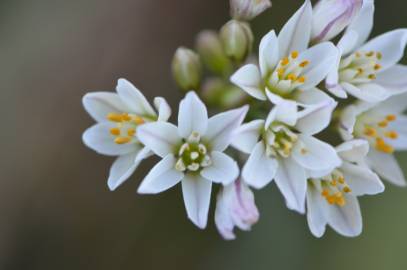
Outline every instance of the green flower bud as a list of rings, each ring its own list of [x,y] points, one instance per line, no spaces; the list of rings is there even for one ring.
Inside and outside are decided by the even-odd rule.
[[[243,104],[247,96],[244,91],[228,82],[223,80],[219,78],[209,78],[203,82],[202,89],[202,96],[205,102],[208,106],[217,107],[225,110],[228,109],[234,108]]]
[[[202,74],[202,66],[198,54],[188,48],[180,47],[175,53],[172,63],[172,68],[173,76],[177,84],[181,89],[185,91],[194,90],[198,90],[201,82]]]
[[[234,61],[239,62],[243,62],[250,53],[252,49],[253,41],[253,34],[250,27],[247,23],[241,22],[235,20],[231,20],[222,27],[220,31],[220,37],[222,42],[223,48],[227,56]]]
[[[271,7],[271,5],[272,5],[270,0],[230,0],[230,2],[231,16],[235,19],[247,21],[251,20],[267,9]]]
[[[213,31],[206,30],[198,34],[196,43],[196,47],[199,54],[203,62],[208,69],[214,73],[218,75],[225,76],[229,76],[233,70],[232,69],[232,65],[230,61],[223,50],[222,44],[217,33]]]

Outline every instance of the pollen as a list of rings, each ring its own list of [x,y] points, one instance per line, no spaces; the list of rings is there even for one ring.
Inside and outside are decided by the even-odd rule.
[[[379,64],[375,64],[374,69],[376,70],[380,70],[381,69],[381,65]]]
[[[378,124],[379,127],[384,128],[388,126],[388,121],[386,120],[382,120],[384,121],[380,121]]]
[[[281,77],[284,75],[285,71],[285,69],[283,68],[279,68],[277,71],[278,75]]]
[[[346,193],[350,193],[351,191],[351,189],[347,186],[346,185],[343,189],[344,192]]]
[[[382,59],[382,53],[378,52],[376,54],[377,59],[380,60]]]
[[[297,76],[295,74],[291,73],[287,75],[287,79],[293,81],[297,80]]]
[[[364,69],[363,68],[359,68],[357,69],[358,75],[362,75],[364,73]]]
[[[376,75],[375,74],[371,74],[367,77],[372,80],[376,79]]]
[[[371,127],[366,127],[364,131],[364,134],[369,137],[376,137],[377,133],[376,129],[375,129]]]
[[[310,62],[306,60],[302,62],[298,65],[303,68],[304,68],[310,64]]]
[[[298,51],[294,51],[291,53],[291,57],[294,59],[296,59],[298,57],[299,53]]]
[[[300,83],[304,83],[306,81],[306,77],[304,76],[300,76],[302,77],[299,77],[297,81]]]
[[[130,137],[135,135],[136,131],[134,128],[129,128],[127,131],[128,136],[130,136]]]
[[[284,66],[288,65],[289,63],[290,62],[288,57],[284,57],[286,58],[283,58],[281,64]]]
[[[398,138],[399,136],[397,132],[395,131],[389,131],[385,133],[385,135],[386,137],[394,140]]]
[[[390,122],[397,120],[396,119],[396,115],[392,114],[390,114],[386,116],[386,120]]]
[[[115,136],[119,136],[121,132],[119,128],[111,128],[110,131],[111,134]]]
[[[110,113],[107,115],[107,119],[110,121],[115,122],[122,122],[122,118],[123,119],[121,114],[115,113]]]
[[[376,141],[376,149],[382,152],[390,154],[394,153],[394,148],[390,145],[385,142],[382,138],[377,138]]]
[[[118,137],[116,138],[115,138],[114,142],[117,144],[125,144],[130,142],[131,140],[131,138],[127,137]]]
[[[143,118],[139,116],[135,116],[134,118],[134,122],[138,125],[144,124],[145,122]]]
[[[371,51],[365,54],[367,57],[371,57],[375,55],[375,52],[373,51]]]

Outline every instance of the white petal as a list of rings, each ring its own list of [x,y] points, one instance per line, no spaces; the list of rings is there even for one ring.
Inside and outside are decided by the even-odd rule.
[[[328,74],[335,66],[337,62],[339,51],[331,42],[325,42],[314,46],[300,54],[298,58],[299,62],[305,61],[309,61],[310,63],[304,70],[302,74],[306,79],[305,83],[298,88],[303,90],[307,90],[312,88],[319,84]]]
[[[391,92],[391,94],[399,94],[407,91],[407,66],[401,65],[395,65],[382,72],[378,73],[375,82],[387,90]]]
[[[264,120],[255,120],[253,121],[243,125],[239,128],[237,129],[236,134],[236,135],[232,141],[232,146],[242,152],[249,154],[251,153],[254,147],[257,143],[261,134],[261,132],[264,126]]]
[[[228,200],[225,195],[225,190],[224,188],[219,191],[217,198],[216,208],[215,211],[215,223],[219,233],[220,233],[225,240],[234,240],[236,237],[233,231],[235,226],[234,222],[231,216],[229,203]]]
[[[115,137],[110,133],[110,129],[116,127],[115,123],[106,122],[102,123],[99,123],[91,127],[84,132],[82,138],[85,145],[92,149],[100,154],[111,156],[116,156],[123,155],[139,150],[140,147],[135,143],[120,144],[116,144],[114,141]]]
[[[346,161],[360,163],[364,161],[369,151],[369,144],[366,140],[356,139],[355,140],[347,141],[336,147],[336,150],[338,154],[342,159]]]
[[[333,169],[339,166],[341,162],[334,148],[330,145],[315,138],[311,136],[305,135],[299,135],[299,141],[295,145],[292,153],[293,159],[306,169],[319,171],[322,170]]]
[[[283,27],[278,37],[280,52],[280,59],[284,57],[289,55],[293,51],[304,51],[308,46],[310,40],[312,24],[312,9],[310,1],[306,0],[302,6],[289,20]]]
[[[277,170],[278,164],[276,160],[267,156],[265,150],[264,142],[262,141],[257,143],[250,156],[243,168],[242,175],[245,182],[256,189],[260,189],[264,187],[273,180]]]
[[[337,104],[333,99],[326,94],[320,90],[316,89],[312,89],[301,93],[297,96],[297,101],[307,105],[304,110],[299,113],[299,118],[295,127],[301,132],[308,135],[312,135],[320,132],[326,128],[331,123],[332,113],[335,108],[336,108]]]
[[[260,43],[259,52],[259,59],[261,74],[264,76],[266,76],[268,72],[272,71],[275,67],[280,59],[279,54],[279,46],[277,37],[274,30],[273,30],[263,37]]]
[[[289,209],[297,211],[300,213],[305,213],[305,200],[307,188],[307,181],[306,177],[305,170],[293,160],[290,158],[285,159],[280,159],[279,164],[275,178],[275,181],[278,187],[285,198],[287,206]]]
[[[361,47],[360,51],[371,51],[380,52],[382,55],[382,59],[380,60],[380,64],[382,67],[382,71],[394,65],[399,62],[404,54],[404,50],[407,42],[407,29],[397,29],[399,30],[394,30],[381,35],[373,39],[363,46]]]
[[[397,152],[398,151],[406,151],[407,149],[407,116],[403,115],[398,115],[396,120],[390,123],[389,128],[391,130],[397,131],[398,137],[396,140],[391,140],[391,144]]]
[[[352,191],[351,195],[357,196],[370,195],[374,195],[383,192],[385,188],[383,184],[380,180],[379,177],[368,168],[364,166],[356,165],[346,162],[345,161],[341,167],[341,171],[342,171],[347,183]]]
[[[169,105],[165,99],[161,97],[156,97],[154,100],[154,104],[158,112],[158,121],[162,121],[167,122],[171,115],[171,109]]]
[[[385,153],[379,152],[373,149],[371,149],[368,155],[367,159],[368,163],[377,174],[382,177],[386,180],[395,185],[400,186],[406,186],[406,181],[402,171],[395,157],[392,155]]]
[[[351,22],[347,29],[347,32],[354,31],[358,34],[357,42],[354,46],[354,48],[360,47],[368,38],[371,32],[373,27],[374,7],[374,1],[372,0],[364,0],[363,3],[362,8],[359,13],[357,17]]]
[[[387,115],[388,114],[396,114],[394,115],[402,114],[407,108],[407,101],[406,103],[407,98],[407,94],[403,94],[395,95],[387,99],[383,102],[380,103],[379,106],[371,106],[365,110],[366,112],[369,108],[373,110],[379,114]]]
[[[209,143],[213,150],[219,151],[223,151],[229,146],[232,141],[234,135],[236,135],[237,128],[241,125],[245,117],[248,110],[248,105],[240,108],[220,113],[210,118],[208,122],[208,128],[206,133],[203,137],[203,140]]]
[[[313,235],[318,238],[322,237],[325,232],[327,223],[325,216],[325,211],[326,203],[318,190],[309,184],[308,183],[307,200],[307,217],[308,225]]]
[[[341,234],[348,237],[354,237],[359,235],[362,231],[362,218],[358,201],[356,197],[352,196],[345,196],[346,203],[343,207],[335,205],[330,205],[328,213],[328,217],[327,217],[329,225],[336,231]]]
[[[266,96],[263,89],[261,76],[260,71],[256,65],[249,64],[242,67],[234,73],[230,79],[232,83],[239,87],[253,97],[260,100],[266,100]]]
[[[165,157],[159,162],[155,165],[144,179],[138,189],[138,193],[143,194],[156,194],[164,191],[169,189],[174,186],[182,180],[185,174],[174,169],[176,160],[173,155],[169,155]]]
[[[83,105],[86,111],[98,122],[103,122],[107,120],[106,118],[109,113],[120,113],[129,111],[126,105],[122,102],[120,98],[116,93],[104,92],[96,92],[92,93],[89,93],[84,96],[82,100]]]
[[[288,125],[293,126],[296,124],[298,118],[297,111],[298,111],[297,102],[290,100],[283,99],[279,96],[267,90],[266,92],[267,96],[270,101],[271,102],[276,105],[273,109],[275,114],[274,117],[276,118],[272,120],[275,120],[280,121]],[[266,120],[266,125],[270,124],[270,119]]]
[[[352,52],[356,46],[359,36],[356,31],[347,31],[340,40],[337,45],[337,46],[341,53],[341,55],[346,55]]]
[[[353,139],[353,133],[356,122],[357,116],[359,115],[358,111],[354,105],[350,105],[344,109],[340,117],[339,127],[339,131],[341,136],[344,140],[348,140]]]
[[[178,131],[180,136],[184,138],[188,138],[192,132],[197,132],[202,135],[206,132],[208,124],[208,116],[207,109],[204,103],[198,97],[195,92],[189,92],[184,99],[180,102],[178,118]]]
[[[184,201],[188,217],[195,225],[202,229],[206,228],[210,202],[211,190],[212,186],[212,182],[205,179],[199,176],[186,175],[182,182],[182,189]]]
[[[224,185],[228,185],[237,179],[239,175],[239,168],[236,161],[235,162],[232,158],[225,154],[220,152],[215,151],[211,153],[212,165],[203,169],[200,175],[208,180],[216,183],[220,183]]]
[[[154,110],[142,93],[131,83],[125,79],[119,79],[116,89],[123,103],[124,103],[130,108],[133,113],[143,116],[148,116],[153,117],[157,116]]]
[[[356,86],[349,83],[341,83],[342,87],[350,94],[355,97],[363,101],[374,103],[382,101],[388,98],[390,94],[386,89],[377,84],[369,83],[371,84],[364,84]]]
[[[140,141],[157,155],[164,157],[176,150],[177,145],[181,143],[182,139],[178,135],[178,131],[177,127],[172,124],[165,122],[154,122],[152,123],[148,123],[141,126],[137,129],[137,135]]]

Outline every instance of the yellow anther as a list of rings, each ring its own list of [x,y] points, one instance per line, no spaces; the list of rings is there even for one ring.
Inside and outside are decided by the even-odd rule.
[[[376,79],[376,75],[375,74],[371,74],[367,77],[372,80]]]
[[[310,63],[310,62],[306,60],[302,62],[298,65],[303,68],[309,65]]]
[[[367,136],[372,137],[376,137],[377,133],[376,129],[375,129],[371,127],[366,127],[364,131],[364,134]]]
[[[338,181],[340,184],[344,184],[345,182],[345,180],[343,176],[339,177]]]
[[[394,152],[394,148],[390,145],[385,142],[382,138],[377,138],[376,141],[376,149],[382,152],[390,154]]]
[[[378,52],[376,54],[377,59],[380,60],[382,59],[382,53]]]
[[[324,189],[321,193],[322,196],[324,197],[328,197],[329,195],[329,190],[328,189]]]
[[[127,137],[118,137],[113,141],[117,144],[122,144],[129,143],[131,140],[131,138]]]
[[[388,126],[388,121],[386,120],[384,120],[378,123],[378,125],[379,127],[384,128]]]
[[[365,72],[364,71],[363,68],[359,68],[357,69],[358,73],[356,74],[361,75]]]
[[[114,113],[110,113],[107,115],[107,119],[110,121],[117,122],[121,122],[122,120],[123,119],[121,114]]]
[[[121,132],[119,128],[111,128],[110,131],[111,134],[115,136],[119,136]]]
[[[376,70],[380,70],[381,69],[381,65],[379,64],[375,64],[374,69]]]
[[[337,205],[341,207],[345,206],[346,202],[344,197],[339,197],[341,198],[337,198],[336,203]]]
[[[122,116],[122,120],[127,122],[131,120],[131,118],[127,113],[123,113]]]
[[[386,120],[390,122],[395,121],[397,117],[395,116],[397,115],[391,114],[390,114],[386,116]]]
[[[299,53],[298,51],[294,51],[291,53],[291,57],[294,59],[296,59],[298,57]]]
[[[299,77],[297,81],[300,83],[304,83],[306,81],[306,77],[304,76],[300,76],[302,77]]]
[[[301,151],[301,154],[305,155],[306,153],[307,155],[308,151],[306,148],[301,148],[300,153]]]
[[[297,80],[297,76],[295,74],[291,73],[287,75],[287,79],[293,81]]]
[[[284,57],[281,62],[282,65],[285,66],[289,64],[289,62],[290,62],[288,57]]]
[[[330,196],[326,197],[327,202],[331,205],[335,204],[336,200],[336,197],[334,196]]]
[[[128,136],[132,137],[133,136],[135,135],[136,131],[134,128],[129,128],[127,131]]]
[[[397,132],[395,131],[389,131],[385,133],[385,136],[388,138],[393,139],[393,140],[398,138],[399,136]]]
[[[333,186],[337,186],[337,181],[335,180],[333,180],[329,183]]]
[[[361,53],[360,52],[356,52],[355,56],[358,58],[360,58],[361,57]]]
[[[347,186],[346,186],[343,188],[343,192],[348,193],[352,192],[351,191],[351,189]]]
[[[285,71],[285,69],[283,68],[279,68],[277,71],[278,76],[281,77],[284,75]]]
[[[144,124],[145,122],[143,118],[139,116],[135,116],[134,118],[134,122],[138,125]]]
[[[367,57],[371,57],[375,55],[375,52],[373,51],[371,51],[365,54]]]

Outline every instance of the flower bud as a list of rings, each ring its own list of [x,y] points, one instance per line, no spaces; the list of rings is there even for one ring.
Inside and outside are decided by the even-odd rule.
[[[235,182],[223,188],[219,193],[217,199],[217,203],[215,213],[215,223],[220,234],[227,240],[231,240],[235,239],[235,235],[233,231],[235,226],[243,230],[247,231],[251,229],[251,226],[257,222],[259,218],[259,213],[254,200],[254,195],[247,185],[240,180],[236,180]]]
[[[358,14],[363,4],[363,0],[320,0],[314,8],[313,13],[313,21],[312,38],[314,42],[326,41],[330,40],[336,36],[345,29]]]
[[[247,97],[244,91],[230,83],[218,77],[209,78],[203,82],[202,87],[202,96],[205,102],[209,106],[216,107],[225,110],[238,107],[242,105]]]
[[[224,51],[227,56],[234,61],[239,62],[243,61],[250,53],[252,48],[253,42],[253,34],[250,27],[247,23],[241,22],[235,20],[231,20],[222,27],[220,31],[220,36]]]
[[[230,0],[230,5],[231,15],[234,19],[247,21],[251,20],[267,9],[271,7],[271,5],[272,5],[270,0]]]
[[[186,91],[199,89],[201,81],[202,73],[202,68],[200,60],[198,54],[191,50],[180,46],[177,50],[173,58],[172,64],[172,68],[173,76],[177,84],[181,89]]]
[[[198,34],[196,43],[196,47],[199,54],[203,62],[208,69],[213,72],[219,75],[224,76],[229,75],[232,71],[232,65],[230,61],[227,57],[223,50],[221,42],[217,33],[213,31],[206,30]]]

